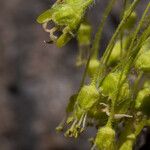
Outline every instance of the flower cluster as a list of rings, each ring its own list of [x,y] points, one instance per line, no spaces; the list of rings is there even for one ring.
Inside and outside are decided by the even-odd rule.
[[[148,21],[148,14],[150,10],[150,2],[148,3],[146,8],[143,13],[142,17],[138,18],[136,11],[136,7],[141,0],[128,1],[128,3],[124,3],[123,12],[120,18],[120,23],[107,46],[106,49],[101,58],[99,58],[99,51],[100,49],[99,44],[106,19],[111,11],[116,0],[110,0],[104,12],[98,32],[96,34],[91,48],[90,49],[91,39],[91,26],[85,19],[83,20],[86,8],[93,2],[90,0],[61,0],[63,1],[58,1],[47,11],[38,17],[37,21],[42,24],[43,24],[45,31],[50,33],[50,39],[60,47],[64,45],[76,34],[79,48],[79,55],[76,62],[77,66],[85,65],[85,69],[79,90],[75,94],[70,97],[66,110],[66,116],[57,128],[57,131],[66,130],[64,134],[67,137],[72,137],[77,138],[88,126],[92,126],[97,129],[97,133],[93,139],[91,150],[99,149],[97,150],[132,150],[137,137],[145,126],[150,126],[150,28],[148,22],[150,22],[150,17]],[[47,24],[51,20],[55,23],[55,27],[50,30],[46,28]],[[61,37],[56,37],[53,32],[58,31],[62,31]],[[90,82],[85,84],[85,78]]]

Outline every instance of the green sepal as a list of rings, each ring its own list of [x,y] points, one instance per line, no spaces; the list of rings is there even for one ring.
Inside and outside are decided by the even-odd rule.
[[[44,11],[41,15],[37,17],[36,21],[40,24],[42,24],[51,20],[52,18],[53,10],[51,9],[47,9],[49,10]]]
[[[78,95],[79,94],[75,94],[71,96],[69,100],[69,102],[66,109],[66,113],[68,113],[73,112],[75,103]]]
[[[72,38],[72,37],[69,33],[65,33],[63,34],[57,39],[56,43],[57,47],[61,48],[62,47],[68,43]]]

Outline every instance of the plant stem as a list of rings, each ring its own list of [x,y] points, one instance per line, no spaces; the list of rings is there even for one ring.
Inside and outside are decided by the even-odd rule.
[[[83,75],[80,86],[79,90],[80,92],[80,90],[83,86],[85,81],[86,76],[90,61],[92,57],[95,58],[97,57],[99,48],[100,47],[99,44],[101,40],[103,27],[104,27],[107,17],[111,10],[113,5],[116,0],[110,0],[110,1],[107,7],[104,12],[104,14],[101,21],[99,28],[95,36],[95,37],[92,48],[91,47],[91,52],[87,62],[86,65]],[[94,84],[96,79],[95,80],[96,76],[95,76],[92,82],[92,84]]]
[[[98,51],[100,47],[100,43],[102,36],[102,32],[107,18],[116,0],[110,0],[106,8],[102,17],[102,19],[100,25],[96,34],[95,37],[92,48],[92,51],[94,51],[93,54],[93,56],[91,57],[96,58],[98,55]]]
[[[92,55],[92,50],[87,61],[84,72],[82,78],[80,85],[80,87],[78,91],[80,91],[84,84],[86,77],[87,72],[89,65]]]
[[[134,33],[133,34],[133,35],[130,46],[128,50],[128,55],[130,55],[130,53],[132,50],[134,46],[134,43],[137,38],[137,36],[145,20],[145,18],[149,10],[150,6],[150,2],[149,2],[142,16],[141,20],[140,20],[138,25]]]
[[[132,12],[133,11],[140,0],[134,0],[133,2],[125,14],[118,27],[112,37],[103,55],[102,62],[103,64],[107,65],[107,63],[112,51],[112,45],[116,44],[115,43],[115,41],[122,28],[126,22],[128,18]]]
[[[98,51],[100,46],[99,44],[101,40],[102,35],[102,31],[104,27],[106,20],[112,8],[114,3],[115,3],[116,0],[110,0],[107,7],[106,8],[103,15],[99,28],[95,36],[95,37],[92,48],[91,49],[91,53],[86,64],[86,65],[83,75],[80,86],[79,90],[81,89],[84,84],[88,68],[91,58],[96,58],[98,55]],[[92,84],[95,84],[97,78],[97,74],[96,74],[93,79],[92,82]]]

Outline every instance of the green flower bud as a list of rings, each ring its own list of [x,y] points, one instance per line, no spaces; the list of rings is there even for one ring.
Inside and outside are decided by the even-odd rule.
[[[145,88],[140,91],[139,92],[135,101],[135,108],[140,110],[145,114],[149,116],[150,114],[150,88]]]
[[[147,96],[150,96],[150,89],[149,88],[145,88],[140,91],[139,92],[136,99],[135,107],[138,109],[140,108],[145,99],[147,99]]]
[[[68,117],[67,122],[67,123],[71,123],[73,120],[73,122],[70,128],[66,131],[65,135],[71,137],[77,137],[82,131],[83,133],[84,127],[85,129],[86,120],[88,113],[90,110],[94,105],[97,101],[99,97],[99,93],[95,86],[93,85],[89,85],[87,86],[83,86],[78,94],[75,104],[73,104],[74,106],[72,114]],[[71,106],[72,108],[72,103]]]
[[[100,61],[99,61],[96,59],[91,59],[89,63],[88,69],[88,73],[91,78],[93,77],[98,70],[98,69],[100,65]]]
[[[88,112],[94,105],[97,101],[99,97],[99,93],[95,86],[93,85],[86,85],[88,86],[83,86],[79,93],[78,94],[76,102],[74,108],[74,112],[73,112],[75,117],[79,119],[80,119],[80,117],[84,114],[88,113]]]
[[[119,61],[121,54],[121,43],[119,39],[114,46],[114,47],[110,56],[109,60],[108,61],[108,65],[111,66],[109,65],[114,65]]]
[[[114,148],[115,136],[115,132],[112,128],[108,127],[103,127],[99,129],[96,136],[95,143],[98,149],[101,150],[113,150]]]
[[[136,138],[134,134],[132,134],[128,136],[126,141],[122,144],[119,150],[133,150],[133,146],[135,139]]]
[[[114,46],[108,61],[108,66],[112,66],[116,65],[121,58],[122,55],[124,55],[126,49],[129,42],[129,37],[124,37],[122,40],[122,48],[121,45],[121,40],[117,40]]]
[[[134,27],[137,20],[137,15],[135,11],[133,11],[129,17],[127,21],[124,26],[124,28],[129,30],[133,28]]]
[[[150,38],[148,38],[144,43],[142,47],[141,46],[141,50],[140,50],[136,60],[135,63],[135,68],[138,68],[136,69],[141,70],[145,72],[150,72],[150,60],[149,62],[150,58]]]
[[[47,10],[40,15],[37,19],[37,22],[44,25],[44,29],[45,31],[50,33],[50,41],[55,42],[57,41],[57,46],[60,47],[64,46],[72,37],[73,39],[73,33],[76,32],[77,32],[86,10],[88,7],[93,1],[94,0],[73,0],[75,1],[69,0],[65,0],[67,1],[55,2],[49,10]],[[54,23],[56,26],[52,29],[47,29],[47,25],[50,21],[54,22]],[[54,35],[54,32],[57,31],[62,32],[62,35],[60,35],[60,38]],[[58,38],[58,42],[57,40]],[[55,27],[55,30],[54,29]]]
[[[148,37],[143,44],[141,48],[141,54],[142,52],[142,51],[146,51],[150,50],[150,37]]]
[[[119,81],[120,79],[121,72],[112,72],[114,73],[109,73],[105,78],[102,83],[100,88],[102,95],[108,97],[113,101],[115,99],[116,99],[117,94],[118,94],[117,103],[116,101],[115,108],[115,112],[120,114],[125,113],[126,113],[130,104],[130,100],[129,98],[130,94],[128,93],[130,93],[129,84],[127,81],[124,82],[121,88],[122,89],[118,89],[118,82],[121,82],[125,77],[125,75],[122,75],[122,77],[121,81]],[[119,91],[119,95],[118,92],[118,90]]]
[[[139,70],[141,70],[145,72],[150,72],[150,50],[148,51],[146,51],[140,54],[137,59],[135,63],[135,67]]]
[[[105,96],[109,96],[110,98],[114,98],[114,97],[116,94],[118,90],[118,82],[120,82],[125,78],[124,74],[121,81],[119,81],[120,79],[121,72],[113,72],[111,73],[110,73],[107,75],[102,83],[101,87],[99,88],[102,90],[102,94]],[[127,86],[126,84],[123,85]],[[123,94],[125,94],[124,92]]]
[[[97,101],[99,97],[99,93],[97,89],[94,85],[90,85],[86,86],[83,86],[81,90],[78,95],[77,99],[77,103],[80,108],[86,111],[88,111]]]
[[[146,80],[143,86],[145,88],[150,88],[150,80]]]
[[[90,45],[91,39],[91,27],[87,22],[86,24],[85,22],[81,24],[78,30],[77,34],[77,38],[79,46],[85,46]]]
[[[111,97],[115,94],[112,94],[117,91],[118,76],[118,74],[114,73],[109,73],[105,78],[103,82],[102,83],[101,87],[100,87],[104,96],[108,96]]]

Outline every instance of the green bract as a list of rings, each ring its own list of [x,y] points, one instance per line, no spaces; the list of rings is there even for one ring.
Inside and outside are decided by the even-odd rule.
[[[60,47],[64,46],[74,35],[77,31],[83,18],[85,12],[87,8],[93,1],[94,0],[64,0],[62,1],[58,1],[48,10],[44,12],[37,18],[37,22],[41,24],[43,24],[45,31],[50,33],[50,39],[52,42],[56,42],[57,46]],[[47,23],[49,22],[52,21],[55,23],[55,27],[51,29],[47,29]],[[63,33],[59,36],[61,37],[57,37],[53,34],[57,31],[61,31]]]
[[[108,127],[103,127],[99,129],[96,136],[95,143],[98,149],[99,150],[114,150],[115,135],[115,132],[112,128]]]

